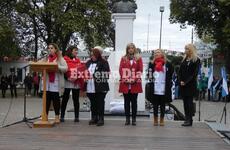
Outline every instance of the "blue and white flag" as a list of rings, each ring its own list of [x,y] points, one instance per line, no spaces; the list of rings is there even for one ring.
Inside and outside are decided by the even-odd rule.
[[[225,67],[222,67],[221,70],[222,80],[223,78],[222,83],[222,97],[224,97],[228,95],[229,94],[228,90],[227,81],[227,77]]]
[[[213,81],[213,68],[212,64],[209,68],[208,75],[208,89],[211,90],[211,86]]]
[[[172,95],[170,96],[172,96],[172,100],[175,100],[176,90],[175,89],[175,85],[176,79],[175,72],[173,73],[172,82],[172,86],[171,91]]]

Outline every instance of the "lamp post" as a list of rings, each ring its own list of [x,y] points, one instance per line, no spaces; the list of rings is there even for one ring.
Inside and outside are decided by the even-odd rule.
[[[160,38],[159,45],[159,49],[161,49],[161,44],[162,30],[162,19],[164,10],[164,6],[160,6],[161,17],[160,30]]]

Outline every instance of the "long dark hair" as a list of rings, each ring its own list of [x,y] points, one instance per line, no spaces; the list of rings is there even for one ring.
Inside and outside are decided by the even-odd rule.
[[[64,56],[69,56],[67,57],[73,58],[74,57],[72,53],[72,52],[74,49],[78,49],[77,46],[69,46],[65,52],[64,51]]]
[[[100,50],[96,48],[94,48],[93,50],[92,48],[91,54],[95,56],[98,61],[99,61],[103,60]]]

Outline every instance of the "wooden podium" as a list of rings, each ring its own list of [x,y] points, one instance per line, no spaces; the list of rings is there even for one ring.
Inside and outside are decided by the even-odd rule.
[[[33,127],[36,128],[43,128],[52,127],[54,126],[54,122],[52,121],[48,121],[48,116],[46,112],[46,74],[49,72],[56,72],[58,70],[58,66],[57,63],[39,62],[32,62],[28,65],[30,65],[30,68],[34,71],[38,72],[42,72],[43,74],[43,102],[42,100],[43,105],[42,116],[41,114],[42,119],[40,121],[34,122]]]

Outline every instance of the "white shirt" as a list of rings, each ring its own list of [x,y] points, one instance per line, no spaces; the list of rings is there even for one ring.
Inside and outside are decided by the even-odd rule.
[[[67,80],[65,80],[65,88],[74,89],[79,89],[80,88],[79,85]]]
[[[155,79],[154,82],[154,94],[157,95],[165,95],[165,89],[166,73],[166,68],[167,67],[163,66],[164,71],[162,72],[163,71],[157,72],[156,70],[153,74]]]
[[[59,92],[59,77],[57,73],[55,73],[55,78],[54,82],[49,82],[49,77],[47,74],[46,79],[46,91],[55,92]],[[42,80],[41,84],[40,88],[41,86],[41,91],[43,91],[43,80]]]
[[[89,73],[90,73],[90,77],[93,77],[87,81],[87,93],[95,93],[95,86],[94,82],[93,75],[95,71],[97,63],[96,65],[96,63],[92,63],[92,65],[91,63],[88,69]]]

